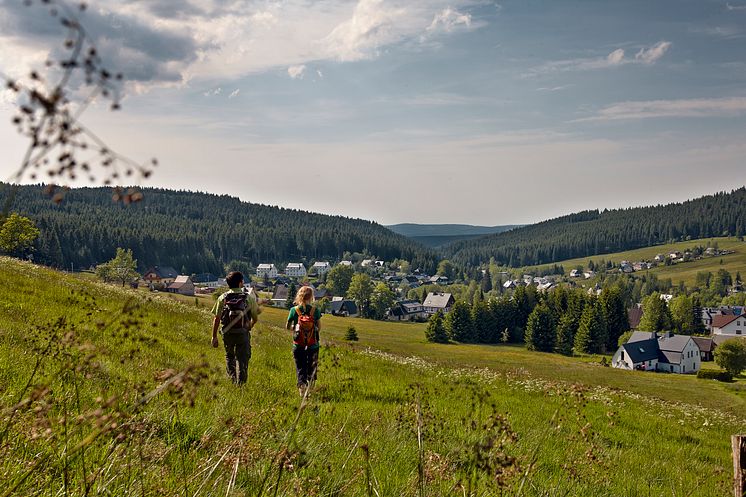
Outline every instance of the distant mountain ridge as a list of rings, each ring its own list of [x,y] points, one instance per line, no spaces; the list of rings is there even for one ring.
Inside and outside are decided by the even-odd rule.
[[[501,233],[517,227],[519,225],[487,226],[481,226],[462,224],[430,224],[402,223],[385,227],[396,233],[407,237],[427,247],[435,249],[444,249],[454,243],[461,241],[473,239],[489,235]]]
[[[396,233],[409,237],[421,237],[466,236],[483,235],[499,233],[521,226],[520,225],[483,226],[463,224],[429,224],[407,223],[402,223],[398,224],[384,226]]]

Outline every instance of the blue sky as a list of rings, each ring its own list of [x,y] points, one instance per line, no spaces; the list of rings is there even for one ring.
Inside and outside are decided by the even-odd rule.
[[[742,186],[746,136],[746,1],[682,0],[628,1],[330,0],[253,1],[98,0],[81,18],[109,63],[128,77],[124,110],[112,115],[103,104],[89,109],[83,120],[119,151],[137,160],[158,157],[162,166],[144,185],[225,193],[250,201],[370,219],[385,223],[408,222],[495,224],[530,223],[582,209],[619,207],[675,201]],[[23,7],[20,0],[0,0],[0,70],[15,77],[39,66],[64,37],[38,16],[41,6]],[[15,102],[0,95],[0,146],[5,152],[0,172],[9,178],[26,145],[7,124]]]

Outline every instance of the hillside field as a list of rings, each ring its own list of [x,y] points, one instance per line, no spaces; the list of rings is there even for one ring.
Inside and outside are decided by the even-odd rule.
[[[676,251],[682,251],[698,246],[704,247],[718,245],[719,250],[731,250],[735,253],[722,256],[704,258],[700,260],[668,266],[659,266],[648,271],[660,279],[671,278],[674,285],[682,281],[688,286],[693,286],[696,280],[696,274],[701,271],[709,271],[714,274],[720,269],[726,269],[734,276],[738,271],[746,277],[746,242],[739,241],[736,237],[717,237],[660,245],[622,252],[566,260],[555,263],[563,266],[566,273],[577,266],[582,266],[586,269],[591,259],[597,265],[604,261],[610,261],[617,264],[625,260],[632,262],[645,260],[652,261],[657,254],[666,254]],[[553,263],[539,266],[530,266],[522,268],[525,272],[529,272],[552,267]]]
[[[618,371],[597,365],[598,357],[572,358],[530,352],[516,346],[440,345],[424,343],[422,324],[400,324],[324,316],[318,386],[308,399],[300,400],[295,386],[288,334],[282,327],[286,311],[266,307],[253,334],[249,382],[242,388],[233,387],[223,375],[223,350],[209,348],[210,317],[201,301],[175,299],[106,285],[0,257],[0,465],[1,495],[284,495],[349,496],[449,495],[726,496],[731,479],[730,434],[746,430],[746,394],[743,380],[727,385],[686,376]],[[355,326],[361,341],[352,344],[341,339],[348,326]]]

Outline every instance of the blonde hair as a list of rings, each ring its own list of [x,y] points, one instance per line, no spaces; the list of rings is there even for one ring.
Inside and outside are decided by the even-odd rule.
[[[294,300],[294,305],[301,305],[314,302],[314,294],[313,289],[309,286],[302,286],[298,291]]]

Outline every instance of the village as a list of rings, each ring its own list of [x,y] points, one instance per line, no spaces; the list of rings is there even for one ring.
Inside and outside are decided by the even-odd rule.
[[[746,309],[742,306],[724,306],[701,308],[702,329],[706,332],[701,336],[677,335],[670,331],[658,333],[638,330],[644,312],[640,304],[628,309],[629,329],[633,332],[626,343],[620,345],[611,359],[611,366],[620,369],[687,374],[698,373],[703,362],[713,361],[715,349],[726,340],[736,337],[746,337]],[[447,314],[456,302],[455,296],[447,290],[452,281],[444,275],[428,275],[418,270],[408,273],[396,272],[396,264],[374,259],[363,259],[358,261],[342,260],[337,265],[356,273],[369,274],[373,283],[385,283],[395,297],[381,318],[391,321],[425,322],[437,313]],[[307,267],[301,262],[289,263],[282,269],[273,263],[259,263],[245,289],[254,293],[264,304],[282,308],[291,306],[295,290],[302,285],[310,285],[322,312],[341,317],[362,317],[358,302],[346,295],[333,295],[325,285],[327,275],[334,266],[327,261],[317,261]],[[226,286],[225,279],[209,273],[180,276],[174,268],[155,266],[145,272],[140,283],[153,291],[163,291],[189,296],[210,294]],[[535,276],[528,274],[518,279],[510,279],[507,272],[499,272],[500,292],[508,292],[522,286],[533,286],[537,292],[548,292],[562,282],[574,286],[572,282],[576,278],[590,279],[597,275],[593,270],[574,269],[566,276]],[[725,255],[724,251],[709,248],[702,251],[686,251],[657,256],[654,261],[621,262],[616,270],[620,273],[629,273],[651,268],[658,264],[681,264],[698,258]],[[602,288],[597,284],[587,289],[590,295],[599,295]],[[673,295],[663,293],[660,298],[668,303]],[[741,291],[737,288],[728,291]]]

